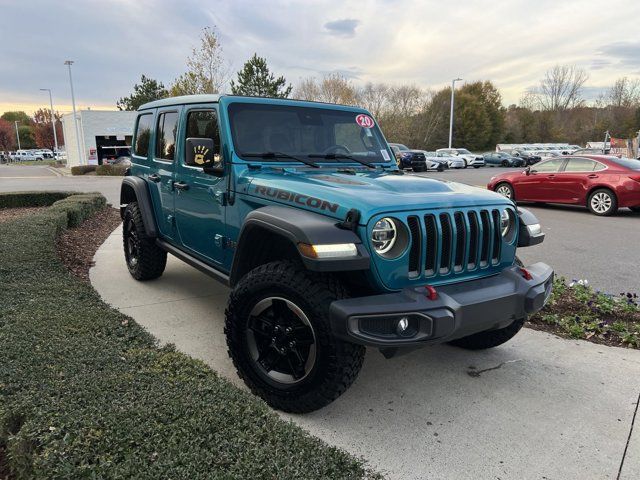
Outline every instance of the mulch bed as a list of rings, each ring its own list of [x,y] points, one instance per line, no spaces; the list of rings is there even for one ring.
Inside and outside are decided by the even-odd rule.
[[[119,211],[110,207],[106,207],[76,228],[66,230],[59,235],[56,244],[58,254],[64,265],[76,276],[89,283],[89,270],[94,265],[93,258],[98,248],[121,222]]]
[[[0,223],[12,220],[27,215],[36,213],[43,210],[48,207],[22,207],[20,208],[0,208]],[[2,480],[1,476],[0,480]]]

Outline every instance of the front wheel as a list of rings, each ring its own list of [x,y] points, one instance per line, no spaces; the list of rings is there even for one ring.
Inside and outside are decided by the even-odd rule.
[[[514,337],[522,328],[524,324],[524,319],[520,319],[515,321],[508,326],[503,328],[481,332],[452,341],[449,344],[470,350],[478,350],[492,348],[505,343]]]
[[[509,162],[506,160],[505,160],[501,162],[501,166],[506,168],[510,166]]]
[[[345,289],[333,276],[314,274],[289,261],[276,261],[257,267],[242,278],[230,295],[225,323],[228,352],[239,374],[253,393],[261,397],[272,407],[286,412],[305,413],[324,407],[346,391],[358,375],[364,359],[364,347],[339,340],[332,334],[329,323],[329,306],[335,300],[347,297]]]
[[[589,195],[587,206],[592,213],[599,216],[612,216],[617,210],[617,199],[614,193],[610,190],[602,188],[594,191]]]

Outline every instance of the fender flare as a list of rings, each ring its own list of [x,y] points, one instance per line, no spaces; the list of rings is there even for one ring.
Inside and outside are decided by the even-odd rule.
[[[127,205],[133,201],[137,202],[141,212],[146,234],[151,238],[158,238],[158,230],[150,194],[147,182],[142,178],[134,176],[126,176],[122,182],[120,196],[120,209],[121,217],[124,218],[124,212]]]
[[[370,269],[370,256],[357,234],[352,230],[339,227],[341,222],[323,215],[305,210],[281,206],[265,206],[252,211],[247,215],[238,237],[237,245],[230,273],[230,285],[233,286],[246,272],[243,264],[246,260],[244,253],[255,247],[249,243],[256,230],[265,230],[288,240],[295,248],[305,268],[313,271],[324,272],[337,272],[342,271],[365,270]],[[299,252],[297,247],[298,243],[305,243],[310,245],[351,243],[356,245],[358,255],[350,258],[328,258],[318,259],[306,257]]]

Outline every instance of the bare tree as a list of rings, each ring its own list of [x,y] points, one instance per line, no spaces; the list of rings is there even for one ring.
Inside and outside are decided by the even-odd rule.
[[[575,66],[563,65],[557,65],[546,71],[537,93],[538,101],[542,110],[553,111],[562,111],[579,106],[584,102],[581,96],[583,84],[587,81],[588,76],[584,69],[579,68]]]
[[[345,77],[338,73],[335,73],[324,76],[320,81],[313,77],[309,77],[301,81],[294,91],[293,97],[302,100],[309,100],[348,105],[355,105],[359,104],[359,93],[357,88]]]
[[[299,84],[295,88],[292,97],[301,100],[314,101],[318,101],[320,98],[320,88],[317,81],[314,77],[307,77],[309,78],[302,79]]]
[[[627,77],[622,77],[616,81],[612,87],[605,93],[604,98],[606,104],[616,107],[630,107],[637,106],[640,102],[640,80],[636,79],[631,80]]]
[[[186,60],[188,71],[176,79],[170,89],[172,95],[198,94],[207,93],[219,93],[229,77],[231,67],[223,60],[222,47],[215,30],[209,27],[205,27],[201,35],[199,48],[193,48],[191,56]]]
[[[374,117],[379,117],[384,112],[388,105],[387,99],[390,88],[387,84],[381,83],[376,83],[376,84],[369,82],[359,91],[360,106],[366,109],[374,115]]]

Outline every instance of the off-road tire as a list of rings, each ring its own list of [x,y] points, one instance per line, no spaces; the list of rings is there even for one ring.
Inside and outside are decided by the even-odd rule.
[[[335,300],[344,298],[348,295],[341,283],[330,275],[309,272],[300,265],[289,261],[275,261],[255,268],[242,278],[231,293],[225,315],[225,331],[229,355],[238,373],[253,393],[265,400],[273,408],[292,413],[306,413],[322,408],[344,393],[357,377],[363,363],[365,351],[363,346],[341,341],[332,334],[329,322],[329,305]],[[257,303],[268,297],[280,297],[291,301],[301,309],[310,321],[315,336],[316,354],[315,362],[306,377],[292,385],[281,384],[277,385],[264,379],[264,374],[259,373],[259,367],[249,352],[247,337],[249,314]]]
[[[167,253],[155,244],[155,240],[147,236],[142,219],[142,215],[137,202],[131,202],[126,206],[123,218],[123,248],[128,269],[132,277],[140,281],[155,279],[161,276],[166,266],[167,257]],[[132,259],[131,252],[128,250],[129,230],[135,233],[137,244],[137,251],[135,263]]]
[[[599,188],[590,193],[587,200],[587,207],[590,212],[598,216],[611,216],[615,214],[618,209],[618,205],[617,198],[614,192],[606,188]],[[592,201],[596,196],[601,194],[606,194],[610,199],[611,205],[609,209],[605,211],[600,211],[596,209],[592,206]]]
[[[504,344],[511,339],[520,331],[524,324],[524,319],[514,321],[511,325],[503,328],[481,332],[449,342],[451,345],[470,350],[479,350],[491,348]]]

